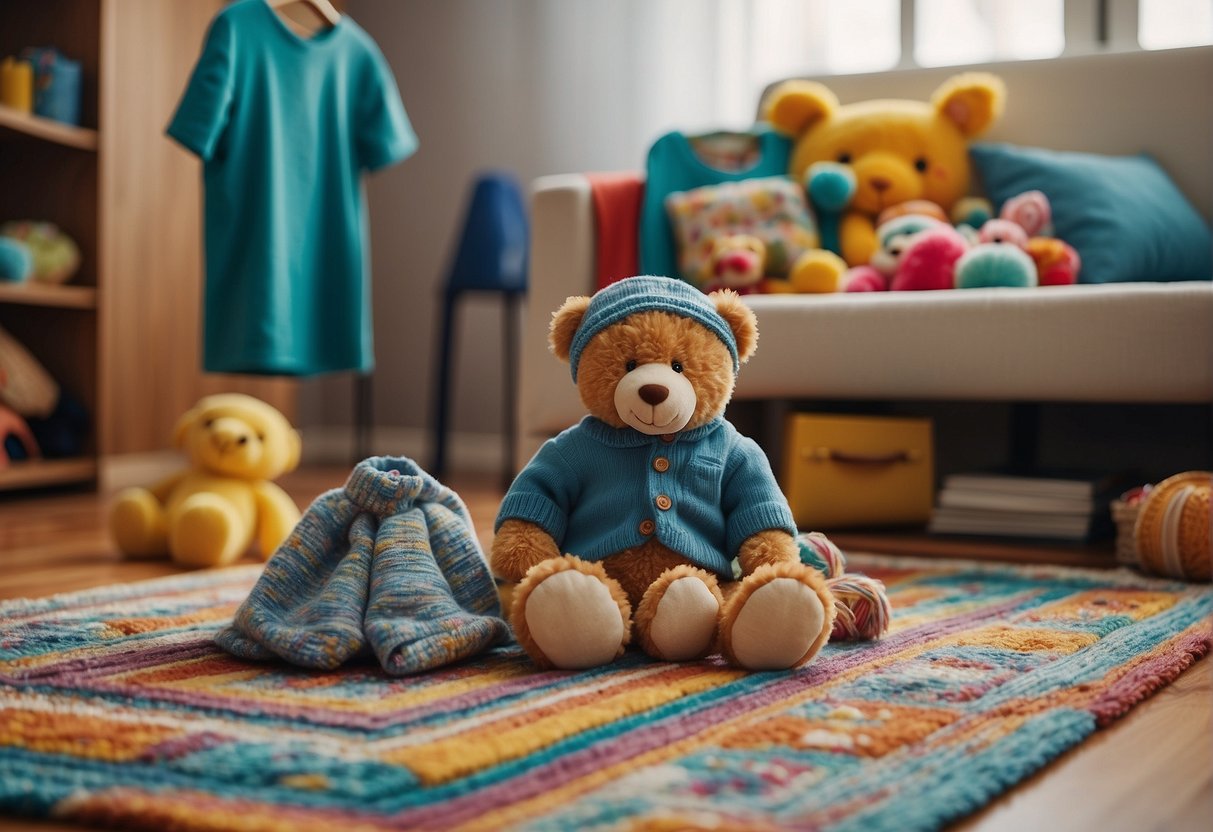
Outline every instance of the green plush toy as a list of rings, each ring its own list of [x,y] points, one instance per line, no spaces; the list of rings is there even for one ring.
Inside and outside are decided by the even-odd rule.
[[[32,258],[32,280],[53,284],[61,284],[70,280],[78,270],[81,258],[77,244],[56,226],[50,222],[18,221],[7,223],[0,227],[0,237],[12,239],[24,244]]]

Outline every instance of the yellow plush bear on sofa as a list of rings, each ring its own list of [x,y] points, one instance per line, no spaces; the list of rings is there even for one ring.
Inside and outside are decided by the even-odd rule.
[[[149,489],[131,488],[120,493],[110,515],[110,530],[119,549],[129,557],[155,557],[167,554],[182,565],[197,567],[221,566],[239,559],[256,539],[261,556],[268,558],[298,523],[301,514],[291,498],[271,480],[299,465],[300,437],[280,411],[257,399],[239,393],[207,396],[180,418],[175,430],[175,444],[186,451],[192,466]]]
[[[912,200],[929,200],[947,211],[968,192],[970,175],[968,140],[986,130],[1001,114],[1006,91],[1000,79],[987,73],[965,73],[946,80],[933,94],[929,103],[909,100],[874,100],[842,105],[828,88],[816,82],[796,80],[782,83],[773,89],[764,103],[765,117],[776,129],[796,139],[789,170],[794,179],[816,189],[805,178],[819,162],[842,167],[852,189],[840,219],[838,235],[842,258],[848,266],[866,265],[878,247],[874,221],[884,209]]]

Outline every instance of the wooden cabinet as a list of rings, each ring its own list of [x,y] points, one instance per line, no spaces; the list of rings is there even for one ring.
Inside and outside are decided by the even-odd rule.
[[[67,286],[0,284],[0,325],[17,337],[63,385],[86,404],[93,418],[93,432],[84,459],[17,463],[0,472],[0,490],[96,479],[99,460],[106,455],[154,451],[167,448],[174,420],[198,398],[210,392],[237,391],[259,396],[293,416],[296,385],[286,380],[202,375],[200,353],[200,312],[202,275],[200,163],[163,134],[199,52],[208,23],[223,4],[220,0],[40,0],[36,3],[0,3],[0,58],[28,46],[53,46],[82,65],[81,126],[72,127],[0,107],[0,219],[52,220],[74,238],[82,250],[82,269]]]

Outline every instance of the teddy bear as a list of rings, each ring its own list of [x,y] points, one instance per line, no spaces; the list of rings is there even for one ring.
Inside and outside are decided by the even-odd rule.
[[[848,197],[838,220],[839,262],[804,254],[805,261],[819,271],[839,270],[832,280],[839,284],[845,267],[866,265],[877,248],[876,219],[884,209],[911,200],[930,200],[947,213],[968,191],[970,175],[967,141],[983,132],[1000,117],[1005,97],[1004,84],[995,76],[984,73],[966,73],[949,78],[934,92],[929,103],[909,100],[874,100],[842,105],[828,88],[816,82],[792,80],[774,87],[764,103],[765,120],[795,141],[790,161],[790,175],[807,186],[811,197],[818,189],[808,173],[839,179],[838,165],[852,173],[853,187],[829,189]],[[831,276],[821,273],[814,278],[819,285],[828,285]],[[834,165],[814,167],[824,161]]]
[[[301,517],[298,507],[273,479],[298,467],[301,439],[282,413],[266,403],[244,394],[219,394],[205,397],[179,419],[174,432],[174,444],[187,452],[191,467],[149,488],[128,488],[119,494],[110,514],[110,530],[117,547],[128,557],[154,557],[169,554],[176,563],[192,567],[209,567],[230,564],[248,551],[255,540],[260,555],[267,559],[287,537]]]
[[[711,278],[701,289],[707,293],[726,288],[734,290],[739,294],[749,294],[759,292],[762,288],[767,250],[764,241],[750,234],[731,234],[711,239],[708,264]]]
[[[687,283],[663,277],[641,276],[624,279],[589,297],[571,297],[554,313],[548,339],[555,356],[569,363],[573,381],[589,413],[580,423],[545,443],[509,487],[496,520],[490,563],[498,578],[518,583],[512,594],[510,618],[516,638],[540,668],[577,669],[609,664],[634,640],[651,658],[688,662],[719,651],[733,665],[754,670],[788,669],[809,662],[829,639],[835,614],[834,599],[821,573],[801,562],[792,513],[759,446],[722,418],[741,364],[754,353],[759,335],[755,315],[732,290],[706,295]]]

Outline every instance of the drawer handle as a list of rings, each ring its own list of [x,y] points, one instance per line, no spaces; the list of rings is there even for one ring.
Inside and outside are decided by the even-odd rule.
[[[901,463],[910,463],[920,461],[921,453],[916,450],[907,450],[878,455],[871,455],[857,454],[830,448],[820,447],[808,453],[811,458],[820,461],[830,461],[847,464],[870,466],[880,466]]]

